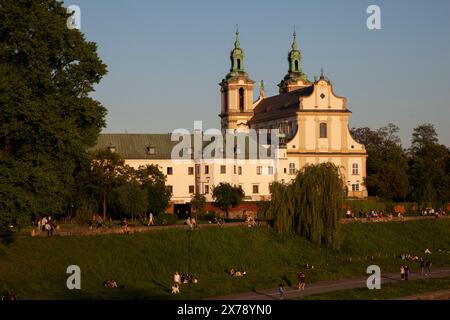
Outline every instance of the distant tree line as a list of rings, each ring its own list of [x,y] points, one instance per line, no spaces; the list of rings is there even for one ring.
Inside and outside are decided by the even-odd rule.
[[[450,201],[450,151],[448,147],[439,143],[437,132],[432,124],[422,124],[414,129],[411,140],[411,146],[407,149],[403,148],[398,134],[399,128],[393,124],[388,124],[387,126],[374,130],[366,127],[362,128],[353,128],[351,132],[354,138],[359,142],[365,145],[368,154],[367,163],[367,176],[365,180],[365,184],[368,190],[369,196],[377,197],[389,201],[409,201],[416,202],[422,206],[432,203],[444,204]]]

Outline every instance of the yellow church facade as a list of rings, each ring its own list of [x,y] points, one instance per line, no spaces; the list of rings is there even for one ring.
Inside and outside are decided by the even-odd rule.
[[[301,68],[301,54],[297,47],[295,32],[288,58],[289,67],[288,72],[279,84],[279,95],[266,97],[262,81],[259,94],[255,100],[254,93],[255,83],[244,70],[244,52],[239,43],[238,33],[230,55],[231,67],[229,72],[220,84],[221,104],[220,109],[221,131],[239,133],[258,132],[263,129],[280,133],[281,143],[273,158],[262,160],[248,158],[237,160],[239,151],[235,147],[234,154],[229,153],[222,159],[197,159],[192,155],[196,152],[188,147],[183,151],[190,155],[182,161],[173,159],[173,151],[178,143],[171,134],[101,134],[97,143],[96,149],[111,148],[125,159],[125,163],[135,168],[146,165],[157,165],[167,177],[167,184],[172,191],[172,205],[189,203],[191,196],[197,192],[205,195],[207,201],[213,201],[211,194],[212,188],[222,181],[241,186],[246,195],[245,200],[262,201],[270,199],[269,184],[274,181],[287,182],[295,178],[296,172],[308,164],[331,162],[339,167],[350,198],[364,198],[368,195],[363,182],[366,175],[366,162],[367,154],[364,146],[356,142],[352,137],[349,130],[349,119],[351,112],[347,107],[346,98],[338,96],[334,93],[332,84],[323,74],[314,82],[309,81]],[[208,141],[202,147],[207,147]]]

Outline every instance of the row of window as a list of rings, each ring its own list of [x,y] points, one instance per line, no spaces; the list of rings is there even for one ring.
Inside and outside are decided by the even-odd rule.
[[[259,185],[255,184],[253,185],[252,186],[252,190],[253,194],[259,194]],[[190,194],[194,194],[195,192],[195,186],[193,185],[189,185],[188,187],[188,191]],[[208,194],[210,193],[210,189],[209,185],[204,185],[204,194]],[[173,193],[173,186],[169,185],[167,187],[169,191],[169,192]],[[244,186],[240,185],[242,189],[242,187]]]
[[[253,184],[252,187],[252,193],[255,194],[259,194],[259,185],[257,184]],[[352,184],[351,186],[352,192],[356,192],[360,191],[360,185],[358,184]],[[193,185],[189,185],[189,190],[188,190],[190,194],[194,194],[195,192],[195,186]],[[210,193],[210,189],[209,185],[204,185],[204,194],[208,194]],[[173,186],[169,185],[167,187],[170,192],[173,193]],[[242,184],[239,186],[243,187]]]
[[[289,175],[293,175],[297,173],[297,169],[296,168],[295,163],[289,163]],[[359,175],[359,165],[355,162],[352,166],[352,175]],[[233,170],[234,174],[242,175],[242,166],[234,166]],[[263,175],[263,166],[256,166],[256,175]],[[274,174],[274,166],[268,166],[267,172],[268,176]],[[226,174],[226,166],[221,164],[220,169],[220,174]],[[173,175],[173,167],[167,167],[167,175]],[[194,167],[188,167],[188,175],[194,175]],[[204,174],[209,174],[209,167],[207,164],[204,169]],[[197,175],[199,172],[199,167],[196,167]],[[286,168],[283,172],[286,173]]]

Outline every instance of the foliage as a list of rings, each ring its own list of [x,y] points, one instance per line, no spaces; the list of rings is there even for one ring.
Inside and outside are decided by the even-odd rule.
[[[74,215],[74,222],[82,226],[86,226],[90,224],[89,223],[93,218],[96,214],[89,209],[89,208],[85,206],[80,206],[82,207],[77,208]]]
[[[29,223],[31,217],[65,210],[73,195],[74,175],[88,162],[87,149],[94,144],[101,129],[105,124],[106,109],[88,95],[106,73],[106,67],[98,57],[96,44],[85,40],[84,36],[77,30],[68,30],[67,25],[68,14],[60,1],[50,0],[44,1],[2,0],[0,7],[0,95],[0,225],[6,225],[12,223],[22,225]]]
[[[206,197],[203,195],[197,192],[191,197],[191,201],[190,202],[192,208],[195,211],[196,215],[200,215],[200,216],[204,214],[204,212],[206,201]]]
[[[239,205],[245,196],[243,189],[239,186],[234,186],[228,183],[221,182],[218,186],[213,187],[212,192],[212,196],[214,200],[217,207],[226,212],[226,217],[229,218],[229,208],[235,207]]]
[[[157,217],[157,224],[162,225],[164,224],[169,225],[173,225],[178,223],[178,216],[175,214],[160,213]]]
[[[148,197],[147,194],[147,190],[142,188],[136,181],[130,181],[118,187],[115,191],[117,194],[118,203],[123,213],[130,215],[133,220],[137,217],[140,218],[145,215],[148,205],[147,201]]]
[[[295,233],[315,243],[323,243],[336,249],[340,246],[339,231],[339,221],[345,197],[345,187],[338,168],[333,163],[324,163],[317,165],[309,165],[303,168],[297,175],[296,179],[288,185],[276,182],[272,183],[270,187],[271,195],[271,201],[268,210],[274,219],[274,227],[277,232],[284,234],[290,234]]]
[[[368,128],[352,128],[352,136],[359,142],[365,145],[368,156],[366,165],[367,167],[367,175],[365,182],[369,196],[377,196],[387,200],[394,200],[392,199],[402,200],[406,198],[409,190],[407,157],[405,152],[402,148],[400,139],[398,135],[399,128],[391,123],[388,126],[375,130]]]
[[[446,146],[439,144],[437,134],[433,125],[429,124],[423,124],[414,129],[409,152],[410,153],[409,170],[410,178],[413,189],[412,190],[411,198],[423,205],[429,202],[437,201],[443,204],[450,199],[450,151]]]
[[[172,195],[168,187],[165,185],[166,181],[166,177],[159,169],[157,165],[148,165],[139,167],[139,169],[134,172],[135,179],[142,185],[142,188],[146,190],[148,200],[147,201],[148,204],[147,209],[150,212],[156,215],[164,212],[168,208],[170,199]]]

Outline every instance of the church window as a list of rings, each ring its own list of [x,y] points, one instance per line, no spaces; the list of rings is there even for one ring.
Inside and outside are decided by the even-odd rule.
[[[295,71],[299,71],[299,64],[298,60],[295,60]]]
[[[244,90],[245,89],[241,88],[239,90],[239,109],[242,113],[244,110]]]
[[[240,70],[241,68],[241,60],[239,59],[237,59],[237,69]]]
[[[358,165],[359,164],[355,163],[353,164],[352,165],[352,173],[353,175],[357,175],[359,174],[359,170]]]
[[[325,123],[320,123],[320,138],[327,138],[327,124]]]
[[[289,163],[289,174],[291,175],[296,174],[296,172],[295,163]]]

